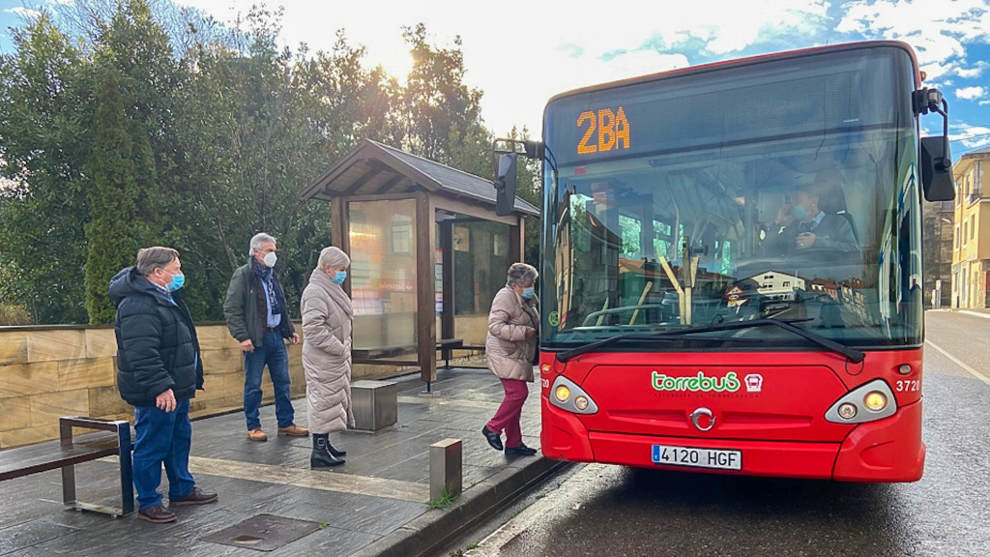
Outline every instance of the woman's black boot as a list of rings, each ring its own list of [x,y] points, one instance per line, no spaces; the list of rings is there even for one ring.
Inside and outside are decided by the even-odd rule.
[[[347,455],[346,450],[338,450],[330,443],[329,434],[327,434],[327,446],[330,454],[337,458],[341,458]]]
[[[344,460],[336,457],[330,452],[329,447],[328,438],[329,434],[317,434],[313,433],[313,448],[311,456],[311,468],[322,468],[335,466],[344,464]]]

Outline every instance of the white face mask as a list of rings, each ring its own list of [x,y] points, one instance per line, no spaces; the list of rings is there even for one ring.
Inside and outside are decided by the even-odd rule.
[[[270,268],[274,267],[277,261],[277,256],[275,252],[269,252],[264,256],[263,261],[266,266]]]

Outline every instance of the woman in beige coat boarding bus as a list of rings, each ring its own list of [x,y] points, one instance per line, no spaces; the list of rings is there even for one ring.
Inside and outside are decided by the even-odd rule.
[[[305,373],[309,427],[313,437],[311,468],[336,466],[344,463],[345,451],[336,449],[329,438],[330,433],[344,430],[355,424],[351,408],[351,340],[353,313],[351,301],[341,287],[351,260],[341,249],[332,246],[322,249],[318,262],[301,297],[301,309],[303,333],[302,360]]]
[[[482,429],[483,434],[494,449],[503,450],[501,434],[505,430],[506,438],[504,451],[506,455],[533,456],[536,450],[523,445],[520,427],[520,414],[528,395],[528,387],[526,383],[534,380],[533,366],[536,353],[539,321],[538,301],[535,295],[534,283],[538,276],[537,269],[525,263],[515,263],[508,268],[506,285],[497,293],[493,301],[489,316],[486,343],[486,356],[490,370],[502,381],[505,396],[494,417]]]

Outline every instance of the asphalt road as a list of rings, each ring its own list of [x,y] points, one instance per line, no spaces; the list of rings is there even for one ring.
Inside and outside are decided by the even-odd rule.
[[[576,556],[718,555],[723,556],[801,555],[982,556],[990,551],[990,318],[956,312],[928,312],[924,394],[925,413],[923,435],[928,448],[924,479],[912,484],[853,484],[819,481],[737,477],[633,469],[604,465],[582,465],[533,493],[485,525],[461,539],[445,553],[474,556],[519,555]]]

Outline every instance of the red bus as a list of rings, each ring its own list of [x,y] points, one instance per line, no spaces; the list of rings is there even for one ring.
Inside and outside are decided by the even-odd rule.
[[[527,154],[543,159],[544,208],[541,259],[541,448],[545,456],[561,460],[735,474],[877,482],[916,481],[922,476],[926,453],[922,438],[922,387],[921,200],[953,199],[947,133],[947,105],[937,90],[924,88],[914,53],[905,43],[877,41],[808,49],[694,67],[576,90],[554,96],[545,107],[543,141],[526,144]],[[500,159],[496,181],[503,207],[514,191],[514,152]],[[920,138],[919,116],[933,111],[943,116],[943,136]]]

